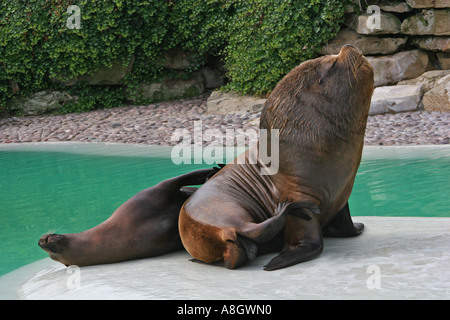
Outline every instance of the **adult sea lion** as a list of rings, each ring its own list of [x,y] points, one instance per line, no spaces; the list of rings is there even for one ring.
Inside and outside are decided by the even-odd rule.
[[[48,253],[52,259],[67,265],[74,265],[83,266],[116,262],[149,257],[159,255],[182,248],[178,230],[178,216],[181,207],[197,188],[183,186],[202,184],[219,169],[215,168],[198,170],[163,181],[154,186],[139,192],[119,207],[107,220],[95,227],[80,233],[66,234],[47,234],[42,236],[37,244]]]
[[[353,223],[349,213],[348,202],[361,157],[370,102],[373,91],[373,69],[359,50],[350,45],[344,45],[338,55],[325,56],[304,62],[287,74],[277,85],[266,102],[261,115],[260,129],[279,129],[279,171],[272,175],[260,175],[267,167],[258,157],[259,148],[251,149],[220,171],[186,201],[180,212],[179,229],[182,242],[187,251],[197,260],[209,263],[223,261],[226,268],[236,268],[255,257],[258,249],[276,249],[281,238],[281,253],[265,265],[265,270],[275,270],[315,258],[322,252],[323,246],[322,236],[346,237],[361,234],[364,225]],[[258,158],[257,163],[250,161],[254,156]],[[271,141],[271,130],[267,141]]]

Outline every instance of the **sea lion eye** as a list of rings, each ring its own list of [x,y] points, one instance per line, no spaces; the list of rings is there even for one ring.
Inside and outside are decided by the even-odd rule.
[[[337,60],[338,59],[334,60],[333,64],[331,65],[330,70],[333,69],[336,64]]]
[[[337,58],[333,63],[332,67],[334,67],[337,62]]]

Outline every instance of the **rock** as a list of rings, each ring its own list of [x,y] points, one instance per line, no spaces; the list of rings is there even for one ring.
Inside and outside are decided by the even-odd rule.
[[[166,78],[162,82],[158,83],[149,84],[141,83],[139,87],[140,96],[143,98],[148,99],[154,102],[161,101],[168,101],[176,99],[189,98],[200,95],[200,94],[204,93],[203,79],[199,73],[194,73],[191,78],[187,79],[179,79],[175,80]],[[132,98],[129,99],[133,100]]]
[[[27,97],[17,97],[12,99],[7,102],[7,108],[20,114],[25,115],[39,115],[51,112],[58,110],[63,106],[67,104],[72,102],[76,103],[78,98],[70,95],[66,92],[60,91],[40,91],[33,94]]]
[[[432,10],[428,10],[424,9],[419,13],[415,15],[409,17],[404,20],[401,25],[401,31],[403,34],[416,35],[450,35],[450,9]]]
[[[163,67],[167,69],[181,70],[185,69],[189,67],[191,63],[191,57],[185,52],[178,48],[172,48],[165,52],[164,51],[163,58]]]
[[[389,12],[403,13],[408,12],[412,10],[411,5],[410,7],[407,3],[400,1],[392,1],[394,2],[390,2],[382,4],[379,5],[380,9],[384,11]]]
[[[117,85],[122,84],[125,77],[129,72],[131,72],[134,61],[134,56],[128,65],[124,65],[122,61],[119,60],[114,62],[111,67],[101,67],[92,75],[83,75],[78,77],[78,81],[85,81],[92,85]]]
[[[450,74],[436,82],[436,86],[434,86],[430,91],[426,92],[423,98],[423,105],[425,110],[430,111],[450,111]]]
[[[394,113],[419,110],[421,105],[421,101],[423,93],[422,87],[417,85],[402,85],[400,86],[387,86],[375,88],[372,98],[369,115],[388,113]]]
[[[194,73],[191,78],[187,79],[177,79],[179,80],[167,79],[163,80],[162,85],[162,92],[163,100],[170,100],[182,98],[191,98],[199,95],[204,93],[203,79],[198,73]]]
[[[248,127],[252,127],[259,128],[260,122],[260,118],[256,118],[252,120],[247,123]]]
[[[374,79],[376,87],[396,83],[402,80],[414,78],[433,68],[426,52],[419,50],[411,50],[409,51],[405,51],[390,55],[375,57],[367,57],[367,58],[374,68]]]
[[[440,65],[443,70],[449,70],[450,68],[450,54],[448,53],[438,53],[437,56],[438,60]]]
[[[128,65],[123,65],[123,61],[119,60],[114,61],[110,67],[103,66],[91,74],[89,76],[88,74],[80,75],[75,78],[65,81],[61,80],[57,78],[51,78],[52,82],[61,83],[67,86],[71,86],[79,82],[84,81],[91,85],[119,85],[123,84],[123,81],[128,73],[131,72],[134,61],[134,55]]]
[[[413,38],[411,42],[411,44],[412,44],[422,49],[430,51],[446,52],[450,52],[450,37],[439,37],[430,36],[426,37],[421,37]]]
[[[362,34],[370,35],[377,34],[399,34],[401,31],[401,21],[394,15],[390,13],[380,12],[380,23],[379,27],[372,28],[372,25],[376,19],[374,21],[374,16],[370,14],[364,14],[357,16],[354,23],[353,28],[357,33]]]
[[[260,111],[262,108],[266,100],[259,97],[252,96],[248,95],[241,96],[236,93],[232,92],[222,92],[216,89],[210,96],[207,101],[207,113],[226,114]]]
[[[437,81],[448,75],[450,75],[450,70],[432,70],[434,71],[429,71],[424,73],[418,77],[412,79],[400,81],[397,85],[415,85],[422,86],[422,87],[425,93],[426,92],[433,88],[436,84]]]
[[[450,1],[448,0],[406,0],[406,3],[413,8],[445,8],[450,6]]]
[[[319,53],[324,55],[333,54],[338,54],[342,46],[346,44],[350,44],[356,47],[362,51],[364,55],[387,54],[395,53],[406,43],[407,39],[406,37],[392,38],[394,37],[383,37],[362,35],[350,29],[342,29],[333,40],[322,48]]]
[[[162,88],[162,84],[161,82],[159,83],[155,83],[149,84],[143,83],[139,84],[139,97],[151,100],[152,102],[161,101],[162,99],[162,93],[161,95]],[[134,101],[136,97],[129,97],[130,100]]]
[[[223,76],[218,70],[210,68],[211,67],[203,67],[200,71],[201,75],[203,76],[204,82],[204,87],[208,89],[217,88],[221,86],[225,83]]]

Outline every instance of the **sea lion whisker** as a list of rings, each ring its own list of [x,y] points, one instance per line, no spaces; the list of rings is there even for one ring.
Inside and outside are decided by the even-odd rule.
[[[350,72],[350,68],[347,68],[347,80],[350,87],[351,88],[353,88],[353,84]]]

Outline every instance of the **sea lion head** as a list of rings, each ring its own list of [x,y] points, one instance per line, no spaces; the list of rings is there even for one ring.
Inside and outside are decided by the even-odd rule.
[[[209,224],[200,223],[187,214],[184,205],[180,212],[179,225],[180,234],[182,241],[184,247],[195,260],[207,263],[218,263],[229,269],[234,269],[239,267],[244,264],[247,260],[251,260],[256,257],[257,249],[257,245],[252,241],[246,237],[239,234],[234,227],[220,227]]]
[[[373,68],[360,50],[351,45],[344,45],[341,49],[339,55],[330,55],[322,57],[318,59],[309,61],[311,66],[318,69],[313,76],[309,72],[306,76],[310,79],[303,89],[322,95],[338,107],[348,105],[354,108],[359,107],[363,108],[363,113],[368,113],[369,107],[374,85]]]
[[[268,98],[261,115],[260,127],[265,129],[274,128],[280,129],[280,135],[283,136],[283,129],[291,130],[293,128],[324,127],[317,122],[319,118],[326,118],[332,126],[336,125],[338,130],[350,130],[364,135],[371,98],[374,88],[373,69],[368,61],[357,48],[351,45],[344,45],[338,55],[329,55],[306,61],[302,63],[286,75],[277,85]],[[293,136],[288,131],[286,135]]]

